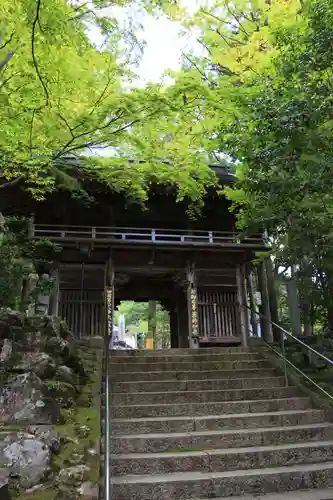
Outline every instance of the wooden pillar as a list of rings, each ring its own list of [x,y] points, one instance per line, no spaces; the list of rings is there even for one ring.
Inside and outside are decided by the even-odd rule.
[[[105,277],[105,285],[106,283],[105,292],[105,317],[105,345],[106,353],[112,343],[113,330],[114,318],[114,290],[115,278],[114,267],[112,259],[110,254],[106,268]]]
[[[147,346],[145,346],[149,349],[154,349],[155,347],[156,333],[156,308],[157,304],[155,300],[149,300],[148,305],[148,325]]]
[[[178,321],[176,305],[175,307],[174,305],[170,307],[170,334],[171,348],[178,348],[179,346],[178,325]]]
[[[59,288],[60,284],[59,271],[57,268],[52,274],[53,284],[53,289],[50,298],[49,310],[49,314],[54,316],[58,316],[59,312]]]
[[[238,265],[236,270],[237,288],[238,299],[239,307],[241,330],[241,338],[243,347],[248,347],[249,326],[248,317],[248,312],[245,306],[247,305],[246,303],[245,280],[244,265]]]
[[[195,342],[199,336],[198,320],[197,289],[196,279],[195,272],[195,268],[193,263],[188,265],[187,272],[187,300],[188,322],[188,339],[189,347],[195,347]]]
[[[178,344],[180,348],[185,348],[189,347],[189,343],[188,338],[189,338],[188,325],[188,315],[187,298],[184,290],[180,288],[177,297],[177,312],[178,334]]]
[[[258,269],[258,278],[259,288],[261,296],[261,303],[259,306],[259,311],[263,316],[260,317],[261,335],[264,340],[269,343],[273,342],[272,326],[270,322],[271,318],[269,301],[269,297],[267,283],[267,278],[265,266],[265,261],[260,261]]]
[[[255,303],[254,296],[253,283],[253,279],[252,272],[250,272],[246,274],[247,291],[249,299],[250,313],[250,318],[253,336],[258,338],[258,331],[257,316],[255,313]]]

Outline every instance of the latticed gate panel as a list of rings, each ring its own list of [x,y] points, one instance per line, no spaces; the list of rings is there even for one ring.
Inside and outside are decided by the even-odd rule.
[[[82,291],[60,290],[59,311],[59,316],[65,320],[75,336],[77,337],[86,336],[98,336],[103,335],[104,324],[105,320],[104,315],[104,306],[103,291]]]
[[[240,311],[238,299],[237,290],[232,289],[228,290],[216,288],[199,287],[198,292],[198,313],[200,337],[222,338],[231,337],[238,337],[240,334]]]

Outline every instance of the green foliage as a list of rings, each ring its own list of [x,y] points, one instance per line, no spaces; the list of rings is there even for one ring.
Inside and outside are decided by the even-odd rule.
[[[76,195],[83,196],[82,179],[94,179],[106,184],[115,190],[144,201],[151,183],[173,183],[178,189],[180,199],[187,198],[193,202],[200,201],[212,178],[209,168],[203,164],[198,168],[199,153],[192,148],[189,141],[185,140],[175,148],[164,139],[165,131],[175,135],[187,121],[178,124],[174,121],[180,106],[185,106],[179,89],[167,89],[158,85],[136,88],[134,75],[130,69],[136,47],[140,45],[134,29],[123,30],[105,8],[123,6],[130,2],[122,1],[71,2],[64,0],[2,0],[0,9],[0,190],[18,182],[28,188],[36,199],[41,199],[54,189],[68,189]],[[104,36],[103,47],[95,47],[88,35],[92,30]],[[89,155],[95,148],[110,148],[106,157]],[[154,5],[142,0],[142,7],[150,8]],[[165,130],[155,133],[156,124],[160,124]],[[181,87],[188,86],[191,82],[182,82]]]
[[[331,186],[332,180],[332,71],[333,67],[332,42],[333,0],[257,0],[253,2],[223,0],[210,2],[208,6],[200,7],[194,15],[189,15],[180,7],[172,13],[188,28],[195,29],[202,49],[185,54],[182,71],[175,76],[174,91],[191,103],[191,107],[180,108],[171,126],[183,125],[172,137],[168,148],[181,154],[183,144],[190,144],[195,155],[205,150],[208,157],[223,155],[235,164],[236,186],[224,188],[224,192],[233,203],[233,208],[237,213],[238,227],[249,232],[267,229],[272,241],[277,269],[293,266],[302,304],[302,315],[307,321],[327,324],[333,332],[333,235],[332,224],[333,202]],[[162,130],[169,126],[164,124]]]
[[[332,41],[332,34],[329,26],[333,19],[333,3],[329,0],[319,0],[309,4],[302,14],[302,21],[299,25],[277,30],[275,45],[279,52],[273,63],[274,72],[265,72],[260,79],[254,79],[250,94],[243,99],[241,120],[224,129],[221,137],[222,147],[243,160],[239,180],[239,190],[227,192],[237,206],[241,205],[239,223],[257,228],[264,225],[274,236],[280,265],[294,265],[299,286],[301,302],[308,320],[312,322],[321,318],[333,329],[332,315],[333,265],[332,195],[330,186],[332,177],[332,152],[331,137],[332,89],[331,78],[333,59],[327,53],[327,47]]]
[[[46,239],[35,241],[28,237],[28,220],[21,217],[9,217],[2,220],[2,225],[0,225],[0,307],[9,307],[13,308],[24,309],[41,294],[52,289],[53,285],[52,280],[46,281],[39,281],[33,288],[29,290],[26,297],[22,297],[22,289],[24,282],[33,277],[36,281],[38,273],[50,272],[53,268],[56,255],[62,248]]]
[[[115,322],[117,325],[117,319],[119,314],[125,314],[126,327],[131,335],[143,334],[146,339],[148,335],[148,322],[149,310],[148,303],[129,301],[123,301],[118,307],[115,313]],[[169,313],[162,307],[160,303],[156,303],[156,325],[155,344],[155,348],[170,347],[170,328]]]
[[[11,231],[4,221],[0,229],[0,307],[6,307],[17,308],[20,300],[20,292],[23,278],[27,277],[32,270],[25,260],[22,250],[15,233]]]

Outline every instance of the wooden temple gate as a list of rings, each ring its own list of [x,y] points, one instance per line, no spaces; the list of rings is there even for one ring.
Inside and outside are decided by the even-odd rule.
[[[200,233],[201,240],[196,244],[185,241],[185,236],[178,242],[174,241],[172,245],[166,244],[165,239],[157,244],[155,231],[150,231],[154,236],[151,244],[131,241],[131,245],[123,236],[118,243],[108,239],[109,233],[105,231],[107,237],[99,241],[97,231],[90,231],[82,241],[80,232],[78,239],[77,231],[47,229],[47,236],[51,239],[60,242],[64,248],[58,272],[59,287],[57,292],[59,316],[65,319],[75,336],[80,337],[92,335],[103,336],[107,329],[108,306],[106,306],[106,294],[116,276],[116,285],[113,285],[113,300],[136,300],[140,301],[157,300],[169,304],[171,336],[178,339],[172,346],[184,347],[197,345],[220,345],[245,344],[248,331],[246,312],[242,306],[244,298],[245,275],[241,276],[242,262],[247,251],[252,248],[254,242],[217,241],[211,240],[203,241]],[[37,239],[44,236],[44,230],[34,233]]]

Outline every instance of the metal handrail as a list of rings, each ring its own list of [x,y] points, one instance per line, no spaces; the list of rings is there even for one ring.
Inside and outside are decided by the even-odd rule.
[[[333,395],[329,393],[318,384],[310,377],[306,374],[289,360],[287,358],[285,352],[285,339],[284,334],[293,339],[324,360],[331,365],[333,365],[333,361],[318,351],[317,351],[287,330],[273,321],[263,314],[244,304],[243,303],[243,307],[253,312],[257,316],[261,317],[280,330],[280,338],[281,352],[278,351],[269,343],[262,337],[262,339],[267,346],[276,354],[282,359],[284,372],[285,382],[287,387],[289,383],[288,378],[287,365],[291,366],[294,369],[318,389],[323,393],[331,400],[333,401]]]
[[[105,400],[104,423],[105,427],[104,434],[104,486],[104,495],[103,500],[111,500],[111,483],[110,460],[111,455],[110,450],[110,441],[111,437],[110,428],[110,411],[111,407],[110,402],[110,379],[108,357],[108,351],[104,354],[106,359],[105,364],[106,369],[105,374]]]
[[[109,320],[108,316],[107,297],[105,298],[106,312],[106,328],[104,342],[104,365],[105,387],[104,386],[105,394],[104,417],[104,466],[103,489],[103,500],[111,500],[112,491],[111,488],[111,474],[110,467],[111,453],[110,449],[111,447],[111,396],[110,398],[111,390],[109,358],[109,343],[110,341],[108,324]]]

